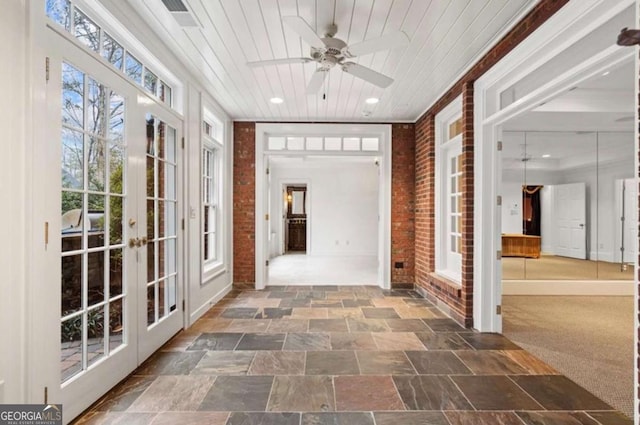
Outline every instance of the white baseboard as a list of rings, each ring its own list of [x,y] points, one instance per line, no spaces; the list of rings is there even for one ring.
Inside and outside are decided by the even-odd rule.
[[[502,282],[502,295],[558,295],[613,296],[633,296],[635,291],[634,285],[634,281],[548,281],[526,280],[508,280]]]
[[[191,326],[193,324],[205,313],[214,305],[224,297],[228,293],[231,291],[233,285],[231,283],[224,287],[217,293],[212,297],[201,305],[201,306],[191,313],[189,318],[190,322],[187,326]]]

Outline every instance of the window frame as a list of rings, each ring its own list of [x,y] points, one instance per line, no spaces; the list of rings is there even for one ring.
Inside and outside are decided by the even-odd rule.
[[[200,171],[201,188],[200,205],[201,217],[200,230],[201,258],[203,276],[202,283],[209,281],[212,274],[220,272],[224,267],[225,252],[223,248],[224,234],[223,199],[225,181],[224,176],[224,150],[222,126],[220,122],[207,116],[202,122],[201,128],[202,136]],[[205,214],[207,205],[213,208],[213,231],[205,232]],[[205,245],[205,238],[213,234],[213,247],[215,255],[211,258],[206,258]],[[206,155],[211,155],[211,160],[207,165],[205,161]],[[211,131],[206,131],[208,126]]]
[[[455,122],[462,119],[462,98],[458,97],[440,112],[435,118],[435,214],[435,273],[459,285],[461,284],[461,270],[462,258],[461,254],[462,232],[462,213],[461,209],[462,197],[460,181],[463,177],[460,159],[462,152],[462,132],[449,136]],[[451,160],[456,157],[456,169],[453,173]],[[456,219],[456,229],[453,229],[452,217]],[[452,208],[452,200],[455,196],[456,208]],[[451,184],[454,177],[456,188]],[[456,239],[456,248],[454,244],[452,238]]]

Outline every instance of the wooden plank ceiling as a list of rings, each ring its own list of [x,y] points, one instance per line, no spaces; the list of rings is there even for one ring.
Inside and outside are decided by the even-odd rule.
[[[232,118],[244,120],[328,121],[363,121],[367,122],[414,121],[471,65],[535,4],[537,0],[182,0],[200,25],[195,27],[180,27],[160,0],[128,0],[160,37],[208,88],[215,98]],[[392,77],[395,81],[389,88],[382,89],[346,73],[337,67],[332,69],[324,86],[317,94],[306,95],[306,86],[317,66],[315,62],[251,68],[245,64],[252,61],[309,56],[310,48],[300,36],[281,22],[283,16],[300,16],[322,37],[328,24],[335,23],[338,28],[336,37],[352,44],[402,30],[410,40],[408,46],[354,58],[355,62]],[[364,102],[369,97],[379,97],[379,103],[372,106]],[[277,106],[268,100],[273,97],[282,97],[285,101]]]

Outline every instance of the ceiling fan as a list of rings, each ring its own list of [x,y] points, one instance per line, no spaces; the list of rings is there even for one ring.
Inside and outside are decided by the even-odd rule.
[[[314,94],[321,88],[330,70],[337,65],[345,72],[382,88],[386,88],[393,83],[393,79],[369,68],[347,60],[352,58],[380,51],[404,46],[409,43],[409,39],[404,33],[399,31],[385,35],[379,38],[364,41],[350,46],[342,40],[334,37],[337,32],[337,27],[334,23],[328,27],[324,37],[318,36],[305,20],[298,16],[282,17],[284,23],[297,33],[311,46],[310,57],[277,59],[251,62],[246,63],[251,67],[259,67],[272,65],[316,62],[320,65],[316,70],[307,86],[307,94]]]

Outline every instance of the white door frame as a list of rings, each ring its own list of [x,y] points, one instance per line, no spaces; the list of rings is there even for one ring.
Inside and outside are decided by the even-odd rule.
[[[266,152],[265,145],[268,135],[301,136],[338,136],[347,137],[378,136],[380,150],[379,154],[381,178],[379,180],[379,196],[380,202],[378,232],[378,279],[377,284],[382,288],[389,289],[391,285],[391,179],[392,172],[391,161],[391,125],[385,124],[297,124],[289,123],[275,124],[257,123],[255,133],[255,182],[255,289],[264,289],[268,280],[266,261],[269,257],[268,235],[269,227],[265,218],[268,213],[267,190],[268,185],[266,171],[270,154]],[[323,151],[317,153],[325,155],[345,155],[344,152]],[[371,156],[371,152],[359,153]]]
[[[499,104],[499,93],[517,81],[536,70],[539,66],[560,54],[568,47],[631,5],[635,4],[635,0],[621,0],[615,4],[606,0],[582,0],[578,2],[569,2],[536,31],[491,69],[475,82],[474,101],[475,154],[474,232],[476,242],[474,246],[474,296],[473,305],[474,327],[483,332],[502,332],[502,317],[496,312],[501,303],[502,292],[500,251],[501,247],[501,208],[496,200],[500,193],[501,181],[498,166],[498,144],[502,124],[510,119],[534,108],[541,103],[571,88],[578,82],[585,80],[634,56],[637,50],[612,46],[593,56],[577,66],[558,74],[548,82],[505,108],[489,115],[487,104]]]

